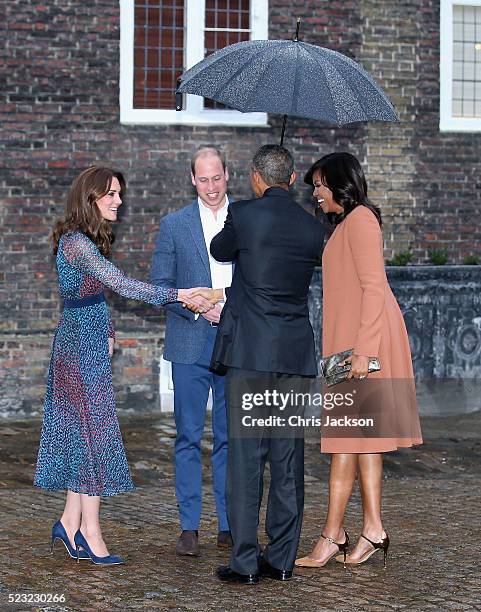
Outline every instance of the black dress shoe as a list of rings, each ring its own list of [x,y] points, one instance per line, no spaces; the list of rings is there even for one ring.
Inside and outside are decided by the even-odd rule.
[[[236,572],[229,567],[231,566],[220,566],[217,570],[217,576],[221,581],[228,582],[236,582],[244,584],[255,584],[259,583],[259,574],[258,572],[250,574],[241,574]]]
[[[286,581],[291,579],[293,574],[292,570],[282,570],[275,568],[268,563],[263,557],[260,562],[260,572],[261,576],[273,579],[282,581]]]
[[[183,530],[179,539],[176,548],[177,554],[183,556],[199,556],[200,553],[198,539],[198,532],[191,530]]]

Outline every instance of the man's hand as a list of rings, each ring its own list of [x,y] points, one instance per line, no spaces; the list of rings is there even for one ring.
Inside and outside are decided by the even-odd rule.
[[[213,308],[216,303],[224,299],[224,289],[215,289],[200,287],[187,289],[179,289],[178,296],[178,301],[183,302],[183,306],[188,308],[197,314],[198,313],[203,314]]]
[[[208,299],[211,295],[212,289],[199,287],[201,288],[183,289],[178,289],[178,301],[182,302],[183,306],[188,308],[193,312],[202,314],[212,309],[214,305],[214,302]]]
[[[200,295],[214,304],[224,300],[224,290],[222,289],[198,288],[195,290],[199,296]]]
[[[218,302],[213,308],[206,313],[205,313],[201,315],[208,321],[212,323],[218,324],[219,322],[222,309],[221,305]]]
[[[109,354],[110,358],[112,358],[114,349],[114,345],[115,341],[114,338],[110,337],[108,339]]]

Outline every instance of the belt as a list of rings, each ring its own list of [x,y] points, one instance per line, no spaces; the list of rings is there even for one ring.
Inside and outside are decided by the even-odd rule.
[[[105,302],[105,298],[103,292],[98,294],[90,295],[82,298],[64,299],[64,309],[81,308]]]

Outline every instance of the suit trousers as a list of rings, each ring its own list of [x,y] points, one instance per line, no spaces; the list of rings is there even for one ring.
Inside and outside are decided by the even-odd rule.
[[[214,493],[219,530],[225,531],[229,529],[226,512],[227,424],[226,422],[225,379],[209,371],[209,367],[216,335],[216,327],[208,329],[208,336],[200,358],[193,364],[172,363],[172,374],[174,389],[174,410],[176,427],[175,456],[175,485],[182,530],[198,530],[201,516],[202,484],[201,442],[204,429],[207,403],[210,389],[212,389],[213,403],[212,413],[213,447],[211,456]]]
[[[304,500],[304,437],[299,433],[286,436],[282,433],[274,435],[268,427],[256,431],[255,435],[243,433],[239,436],[239,427],[232,425],[242,412],[238,380],[247,377],[261,381],[260,385],[270,381],[276,386],[276,381],[282,380],[284,386],[292,379],[298,383],[299,378],[284,374],[264,373],[233,368],[228,369],[226,387],[229,438],[228,443],[227,490],[227,513],[233,541],[230,563],[231,569],[242,574],[258,572],[261,550],[257,537],[260,507],[262,502],[264,472],[266,461],[270,466],[270,481],[265,528],[268,539],[268,543],[262,554],[266,561],[276,568],[282,570],[292,570],[296,556],[302,524]]]

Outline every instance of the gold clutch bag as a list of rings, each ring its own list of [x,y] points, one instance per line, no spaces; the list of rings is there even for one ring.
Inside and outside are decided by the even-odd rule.
[[[320,363],[321,373],[328,387],[338,384],[345,381],[351,369],[351,364],[347,363],[340,365],[347,358],[353,354],[353,349],[349,349],[324,358],[323,357]],[[379,371],[382,369],[378,358],[369,358],[368,373]]]

